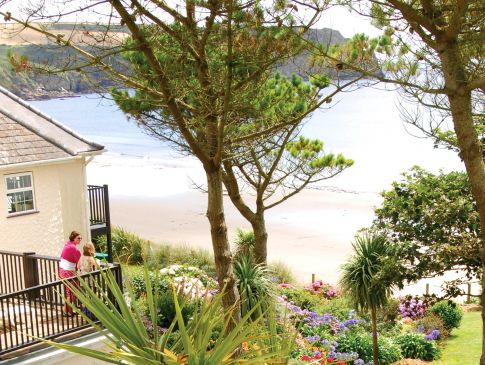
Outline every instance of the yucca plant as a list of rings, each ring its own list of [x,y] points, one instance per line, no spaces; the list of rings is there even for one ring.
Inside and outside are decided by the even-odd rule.
[[[392,292],[393,284],[391,276],[389,276],[389,268],[392,266],[391,261],[393,254],[393,249],[390,245],[385,236],[369,234],[357,236],[353,245],[353,255],[342,267],[342,275],[340,281],[341,288],[348,293],[356,309],[371,312],[373,347],[373,360],[375,365],[378,365],[378,350],[376,320],[376,311],[387,303],[388,298]]]
[[[253,231],[248,231],[246,232],[238,228],[237,232],[237,236],[235,241],[236,247],[235,258],[242,256],[249,256],[253,257],[254,255],[255,239],[255,235]]]
[[[221,293],[210,299],[207,295],[190,321],[185,325],[182,313],[182,306],[178,299],[175,287],[173,290],[176,318],[167,331],[162,333],[157,332],[158,298],[159,294],[157,288],[153,288],[148,273],[148,268],[145,268],[147,291],[146,302],[150,319],[153,325],[154,332],[148,331],[142,319],[143,315],[136,306],[130,306],[127,302],[134,301],[136,297],[129,285],[129,279],[124,282],[128,284],[125,293],[119,287],[113,274],[108,270],[101,271],[101,281],[106,284],[103,289],[96,283],[90,287],[89,281],[80,279],[78,288],[66,282],[79,300],[101,324],[96,324],[82,312],[75,310],[87,321],[94,326],[97,331],[104,336],[110,351],[106,352],[66,344],[44,341],[54,346],[82,355],[112,363],[140,364],[193,365],[234,364],[286,364],[295,339],[295,334],[288,332],[277,334],[274,317],[261,315],[255,318],[250,319],[261,306],[255,305],[229,333],[224,333],[229,324],[225,319],[221,304]],[[213,331],[222,323],[224,329],[216,339],[212,339]],[[169,336],[175,337],[175,342],[168,347]],[[175,323],[178,327],[178,331],[174,332]],[[129,297],[129,301],[125,301],[125,294]],[[243,349],[243,344],[249,344]]]
[[[241,315],[244,316],[249,312],[256,308],[253,314],[254,319],[261,316],[261,312],[266,310],[276,297],[273,289],[274,285],[271,281],[271,273],[267,266],[260,264],[255,264],[252,256],[240,255],[234,260],[234,271],[240,296],[241,306]]]

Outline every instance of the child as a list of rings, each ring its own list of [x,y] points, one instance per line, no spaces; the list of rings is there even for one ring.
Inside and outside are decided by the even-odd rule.
[[[89,242],[84,245],[83,250],[83,254],[78,263],[78,268],[81,275],[91,273],[98,265],[98,264],[94,257],[95,253],[95,248],[93,243]],[[81,311],[90,319],[94,321],[97,319],[86,307],[82,306]],[[85,278],[90,284],[92,288],[94,284],[92,278]]]
[[[94,270],[97,265],[97,263],[94,257],[95,252],[95,248],[93,244],[94,243],[89,242],[84,245],[83,250],[83,254],[78,263],[78,268],[80,271],[80,275],[84,274],[89,273]]]

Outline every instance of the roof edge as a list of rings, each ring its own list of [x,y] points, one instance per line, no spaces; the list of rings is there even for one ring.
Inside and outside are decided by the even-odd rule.
[[[67,127],[61,123],[50,116],[44,113],[32,105],[28,103],[8,90],[1,86],[0,87],[0,92],[16,102],[20,104],[32,112],[45,119],[64,131],[69,134],[85,143],[89,144],[98,150],[103,150],[105,147],[94,142],[88,140],[78,134],[73,130]],[[49,142],[59,145],[51,141]],[[16,118],[15,121],[19,122]],[[21,124],[26,127],[22,122]],[[71,152],[68,153],[72,154]],[[61,148],[64,149],[64,147]]]

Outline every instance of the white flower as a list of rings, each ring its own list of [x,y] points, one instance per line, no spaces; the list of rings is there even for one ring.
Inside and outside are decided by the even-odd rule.
[[[168,268],[163,268],[161,269],[160,270],[161,275],[162,274],[166,274],[168,272]]]
[[[168,274],[171,275],[175,275],[176,271],[172,268],[171,267],[168,271]]]

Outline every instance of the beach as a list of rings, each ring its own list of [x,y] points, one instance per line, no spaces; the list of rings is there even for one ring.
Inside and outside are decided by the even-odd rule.
[[[108,155],[98,157],[88,165],[88,183],[104,183],[110,185],[110,207],[113,224],[124,228],[156,243],[184,244],[201,247],[212,250],[208,220],[205,215],[207,207],[207,194],[194,188],[194,184],[203,185],[203,173],[195,160],[177,159],[178,163],[156,164],[136,160],[125,157],[113,158]],[[339,273],[339,268],[351,252],[351,243],[358,230],[371,224],[373,217],[373,207],[380,203],[379,194],[337,191],[327,188],[305,190],[278,206],[267,211],[266,216],[268,235],[268,261],[281,261],[288,265],[302,282],[310,281],[312,273],[324,281],[336,283]],[[237,229],[250,230],[250,226],[225,196],[225,209],[229,238],[232,244],[236,236]],[[134,177],[143,182],[137,189]],[[249,203],[253,197],[246,193],[245,198]]]
[[[333,108],[317,111],[304,125],[303,134],[324,141],[325,152],[342,153],[356,162],[353,166],[338,176],[322,182],[317,189],[307,189],[266,213],[268,236],[268,260],[285,262],[302,282],[309,282],[313,273],[320,279],[335,284],[339,276],[339,269],[351,253],[351,243],[359,229],[370,226],[374,217],[373,209],[381,203],[379,192],[390,189],[392,182],[400,179],[403,172],[416,164],[436,174],[441,168],[445,171],[463,170],[463,164],[453,151],[433,148],[432,140],[414,137],[402,122],[394,103],[399,97],[395,91],[371,89],[360,89],[341,98],[335,98]],[[96,95],[85,95],[72,99],[56,99],[33,102],[36,107],[64,123],[88,139],[106,146],[106,152],[94,158],[87,166],[87,183],[97,185],[109,184],[112,222],[153,242],[200,246],[212,251],[206,211],[207,196],[195,187],[205,187],[205,175],[200,162],[193,157],[181,156],[169,145],[144,133],[111,102]],[[233,243],[238,228],[249,230],[250,226],[240,215],[226,196],[225,209],[229,238]],[[411,292],[424,293],[425,283],[420,283],[416,287],[406,286]],[[429,287],[436,288],[444,281],[438,277]]]

